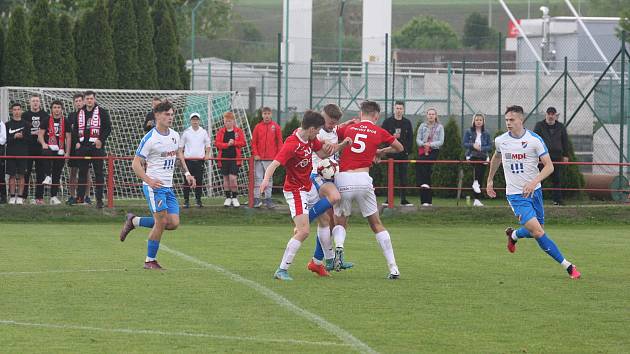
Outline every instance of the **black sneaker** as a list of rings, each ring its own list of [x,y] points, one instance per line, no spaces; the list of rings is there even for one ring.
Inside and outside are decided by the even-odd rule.
[[[412,206],[414,205],[405,199],[403,199],[400,204],[402,205],[400,206]]]
[[[394,274],[390,273],[387,277],[387,279],[392,280],[398,280],[400,278],[400,274]]]

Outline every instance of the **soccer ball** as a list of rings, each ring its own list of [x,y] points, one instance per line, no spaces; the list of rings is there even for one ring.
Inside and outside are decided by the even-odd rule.
[[[317,170],[318,174],[322,177],[327,180],[332,180],[336,174],[339,170],[338,163],[331,159],[327,158],[322,160],[318,163]]]

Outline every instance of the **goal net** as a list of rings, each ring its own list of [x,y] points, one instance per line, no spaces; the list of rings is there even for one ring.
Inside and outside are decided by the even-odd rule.
[[[151,91],[129,90],[94,90],[97,104],[109,111],[112,123],[112,131],[108,139],[106,150],[108,154],[117,157],[133,157],[140,141],[144,135],[143,125],[146,115],[151,109],[152,98],[156,96],[173,102],[176,110],[172,128],[180,134],[190,125],[189,118],[190,113],[196,112],[201,115],[201,126],[208,130],[212,143],[212,157],[219,156],[213,142],[217,132],[223,125],[223,114],[228,111],[235,113],[237,125],[245,132],[247,144],[242,150],[243,157],[250,157],[251,132],[241,97],[236,92],[198,91]],[[60,100],[64,105],[64,115],[66,116],[74,110],[72,100],[73,95],[84,92],[84,89],[3,87],[0,90],[0,105],[7,113],[11,104],[15,102],[21,103],[24,111],[29,110],[29,99],[34,94],[41,96],[42,108],[49,112],[52,100]],[[144,198],[141,189],[137,185],[142,182],[131,169],[131,159],[116,159],[114,163],[114,198],[121,199]],[[222,178],[217,161],[211,160],[206,163],[206,172],[204,178],[204,191],[207,196],[222,195]],[[244,160],[238,174],[239,193],[245,193],[248,185],[248,161]],[[177,169],[174,176],[174,189],[177,194],[181,194],[185,176]],[[67,197],[66,191],[69,169],[65,166],[61,181],[63,197]],[[35,176],[33,171],[30,188],[29,196],[34,196],[34,186]],[[108,168],[105,162],[105,183],[107,184]],[[1,120],[5,122],[9,115],[2,115]]]

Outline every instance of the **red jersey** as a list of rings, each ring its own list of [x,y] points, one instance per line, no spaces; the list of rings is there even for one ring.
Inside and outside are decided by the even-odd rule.
[[[286,168],[286,175],[283,189],[287,191],[296,191],[303,190],[307,191],[311,189],[312,183],[310,179],[310,175],[312,171],[312,153],[322,149],[322,144],[319,140],[315,139],[308,141],[304,141],[298,136],[296,131],[286,139],[282,147],[274,159],[281,163]]]
[[[349,136],[354,143],[345,147],[342,152],[340,160],[340,171],[345,171],[368,167],[372,165],[374,159],[378,148],[381,144],[391,144],[396,139],[389,132],[369,121],[361,121],[360,123],[350,124],[337,129],[337,133],[340,142]]]

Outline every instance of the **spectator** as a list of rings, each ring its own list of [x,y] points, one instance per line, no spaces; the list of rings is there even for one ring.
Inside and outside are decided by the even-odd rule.
[[[273,182],[271,180],[264,192],[264,196],[261,195],[259,187],[263,179],[265,171],[274,159],[275,155],[279,152],[283,142],[282,137],[281,127],[272,120],[272,110],[268,107],[262,107],[262,114],[263,120],[255,126],[252,138],[252,152],[255,162],[255,172],[254,207],[258,208],[263,205],[263,196],[265,205],[269,208],[275,207],[271,199]]]
[[[484,177],[489,157],[488,155],[492,148],[492,141],[490,136],[485,130],[485,115],[478,113],[473,116],[470,129],[465,131],[463,144],[466,149],[466,159],[470,161],[484,161],[484,163],[479,163],[473,164],[473,180],[472,187],[474,195],[474,199],[473,206],[483,206],[483,204],[480,200],[481,196],[481,186],[479,181],[482,181]]]
[[[4,204],[7,202],[6,197],[6,191],[5,168],[5,159],[3,158],[5,155],[5,146],[7,137],[6,134],[6,127],[4,123],[0,121],[0,204]]]
[[[237,179],[239,167],[242,163],[242,160],[228,160],[222,161],[221,158],[241,158],[241,150],[246,144],[243,131],[235,125],[235,115],[231,112],[227,112],[223,115],[224,119],[224,127],[217,132],[215,144],[218,151],[218,161],[223,177],[223,184],[226,197],[224,204],[225,207],[239,207],[240,204],[237,198]]]
[[[404,102],[400,101],[396,101],[394,107],[394,113],[392,117],[388,118],[383,122],[382,127],[395,137],[403,145],[404,150],[401,152],[388,155],[387,157],[396,160],[408,160],[408,155],[412,149],[413,139],[413,129],[410,120],[404,117]],[[400,198],[402,206],[414,206],[406,198],[406,194],[408,162],[401,162],[399,163],[394,163],[395,171],[397,170],[399,181],[399,186],[401,187]]]
[[[143,124],[143,128],[145,133],[151,130],[155,125],[155,119],[154,110],[157,106],[158,104],[162,102],[161,98],[158,96],[154,96],[152,100],[152,108],[147,114],[145,118],[145,120]],[[198,185],[202,183],[198,182],[197,182]]]
[[[189,171],[195,179],[196,183],[195,191],[196,205],[201,208],[203,205],[201,200],[202,194],[203,177],[205,170],[205,160],[210,159],[210,138],[207,131],[200,126],[200,117],[199,113],[191,113],[190,118],[191,126],[183,132],[179,144],[179,149],[184,155],[185,161]],[[185,180],[184,193],[184,208],[189,208],[190,184]]]
[[[549,107],[546,111],[545,119],[536,123],[534,130],[543,140],[549,151],[550,157],[553,162],[569,162],[569,144],[568,135],[564,124],[557,121],[558,117],[557,110],[553,107]],[[553,186],[552,197],[554,205],[563,205],[562,195],[562,191],[557,189],[562,188],[562,180],[564,169],[564,165],[555,165],[554,170],[551,176]]]
[[[68,205],[76,204],[78,175],[80,160],[76,159],[69,159],[68,163],[69,171],[69,181],[68,185],[69,197],[67,201]],[[73,104],[75,111],[68,114],[69,129],[70,133],[74,131],[74,127],[77,121],[78,113],[84,105],[84,97],[83,93],[78,93],[73,96]],[[92,188],[91,175],[88,169],[87,186],[87,191],[84,199],[84,203],[91,204],[91,201],[89,195]],[[70,156],[77,156],[76,151],[76,145],[78,141],[78,137],[73,134],[71,147]]]
[[[6,150],[7,156],[28,156],[30,145],[29,139],[31,138],[30,130],[31,128],[28,122],[22,118],[22,108],[20,103],[14,103],[11,107],[12,115],[11,119],[6,123],[7,139]],[[27,159],[12,158],[7,160],[6,165],[6,172],[9,176],[9,193],[10,195],[9,204],[23,204],[23,197],[25,185],[25,179],[24,175],[26,170]]]
[[[49,118],[49,114],[41,109],[41,101],[39,96],[35,94],[30,97],[30,110],[22,113],[22,119],[30,126],[30,136],[28,140],[29,144],[28,156],[42,156],[42,151],[41,146],[37,140],[40,126],[42,121]],[[40,186],[44,184],[50,184],[52,180],[45,175],[45,168],[46,162],[42,159],[28,159],[26,162],[26,170],[24,176],[24,183],[25,187],[23,191],[22,197],[26,202],[29,192],[29,183],[31,176],[33,165],[35,163],[36,186]],[[43,204],[43,188],[36,189],[35,204]]]
[[[71,125],[66,117],[63,116],[63,105],[61,101],[56,100],[51,103],[51,115],[48,120],[43,120],[41,123],[38,136],[38,140],[42,147],[42,156],[60,156],[69,157],[71,148],[72,140]],[[52,183],[50,189],[50,205],[58,205],[62,203],[57,196],[59,190],[61,173],[65,164],[65,159],[52,159],[50,160],[44,160],[45,164],[46,173],[52,175]],[[41,189],[41,194],[43,195],[44,184],[36,186]]]
[[[418,130],[416,140],[418,148],[418,160],[424,161],[427,160],[436,160],[440,149],[444,142],[444,128],[439,122],[437,110],[431,107],[426,114],[426,121],[421,124]],[[432,206],[432,192],[431,188],[432,182],[432,164],[426,163],[418,163],[416,166],[416,182],[420,189],[420,202],[422,206]]]
[[[77,121],[74,126],[73,133],[77,140],[76,146],[77,156],[106,157],[105,147],[107,139],[111,131],[111,123],[108,111],[96,104],[96,93],[92,91],[87,91],[84,93],[85,101],[85,106],[77,113]],[[79,184],[77,194],[77,203],[83,203],[85,194],[89,168],[91,163],[94,172],[96,185],[95,190],[95,194],[97,201],[96,208],[103,208],[104,171],[104,159],[92,159],[80,160],[79,169]]]

